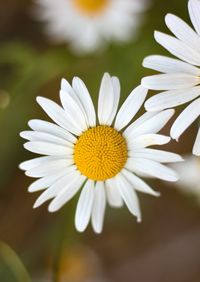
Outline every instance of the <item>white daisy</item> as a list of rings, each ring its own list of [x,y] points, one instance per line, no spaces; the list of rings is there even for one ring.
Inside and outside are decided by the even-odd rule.
[[[180,178],[176,183],[177,188],[178,186],[179,191],[186,193],[186,194],[195,196],[200,205],[200,158],[190,155],[186,155],[184,158],[185,162],[177,164],[173,164],[172,168],[176,169],[179,174]]]
[[[66,41],[69,42],[71,49],[78,53],[87,53],[92,52],[104,46],[107,41],[126,41],[134,35],[140,21],[140,15],[147,6],[146,0],[56,0],[34,0],[38,4],[38,8],[35,13],[38,18],[47,23],[46,28],[47,32],[53,40],[62,42]]]
[[[142,78],[142,85],[150,89],[157,90],[164,90],[164,91],[150,98],[145,104],[145,108],[149,111],[157,111],[181,105],[191,101],[193,101],[179,116],[174,123],[171,129],[171,137],[177,140],[181,135],[200,115],[200,35],[200,0],[189,0],[188,6],[190,18],[193,24],[195,31],[181,19],[174,15],[170,14],[166,15],[165,20],[168,27],[176,37],[170,36],[160,32],[155,32],[155,40],[171,53],[180,59],[175,59],[163,56],[156,55],[145,58],[143,64],[146,67],[164,73]],[[200,155],[200,128],[193,148],[193,154]]]
[[[76,211],[75,224],[78,231],[84,231],[91,219],[94,231],[100,234],[102,230],[106,201],[113,207],[122,207],[124,202],[132,214],[136,216],[138,221],[142,220],[136,190],[156,196],[160,195],[153,190],[141,179],[136,175],[142,175],[154,177],[168,181],[175,181],[179,178],[174,171],[162,163],[177,162],[182,160],[179,155],[169,152],[147,148],[148,146],[165,144],[170,141],[170,137],[158,134],[174,113],[172,109],[154,113],[146,113],[129,125],[132,119],[141,107],[147,94],[147,90],[140,86],[133,90],[117,113],[120,96],[120,86],[118,78],[105,74],[102,79],[99,93],[97,121],[94,107],[88,91],[82,80],[77,77],[73,78],[72,87],[66,80],[62,80],[60,93],[61,107],[47,98],[37,97],[37,101],[43,109],[56,124],[41,120],[31,120],[28,124],[33,131],[25,131],[20,134],[23,138],[30,140],[23,145],[29,151],[46,156],[23,162],[20,166],[27,176],[40,178],[30,185],[29,192],[45,190],[35,203],[34,208],[53,198],[48,208],[51,213],[58,210],[76,194],[82,187]]]

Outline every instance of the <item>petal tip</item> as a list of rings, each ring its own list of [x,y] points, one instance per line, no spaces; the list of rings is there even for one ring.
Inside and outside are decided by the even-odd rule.
[[[48,207],[48,212],[53,213],[57,211],[59,209],[57,208],[51,203],[50,204]]]
[[[158,111],[156,110],[150,105],[149,100],[149,99],[145,102],[144,107],[147,112],[153,112]]]
[[[18,167],[20,170],[24,170],[23,166],[23,162],[19,164]]]
[[[19,136],[23,138],[23,132],[25,131],[21,131],[19,134]]]
[[[33,120],[29,120],[28,123],[27,123],[30,128],[31,128],[32,124],[33,124]]]
[[[106,71],[103,75],[103,78],[101,79],[111,79],[111,77],[109,73],[107,72]]]
[[[94,229],[95,234],[100,235],[102,232],[102,230],[100,230]]]
[[[83,233],[84,232],[86,228],[83,227],[78,225],[79,224],[75,223],[75,227],[78,232]]]
[[[171,138],[177,142],[179,142],[179,135],[178,137],[175,131],[174,133],[174,130],[173,125],[170,131],[170,134]]]
[[[33,209],[35,209],[39,207],[40,205],[37,200],[36,201],[33,206]]]
[[[31,177],[31,173],[30,175],[29,171],[25,171],[25,175],[29,177]]]
[[[27,142],[23,144],[23,147],[27,150],[29,150],[29,143],[31,142]]]
[[[154,36],[155,40],[159,43],[160,36],[164,35],[163,34],[162,32],[158,31],[154,31]]]
[[[61,78],[61,83],[65,83],[66,81],[66,79],[65,78]]]
[[[27,138],[26,131],[23,131],[19,133],[19,136],[24,139],[27,139],[26,136]]]
[[[159,192],[155,192],[154,196],[156,197],[160,197],[161,195],[161,193]]]
[[[167,25],[168,21],[172,19],[173,17],[174,19],[174,15],[170,13],[167,13],[165,16],[165,21]]]
[[[156,37],[161,33],[159,31],[155,30],[154,33],[154,37],[156,40]]]
[[[147,77],[145,77],[141,79],[141,84],[144,88],[146,86],[146,82],[147,78],[146,80]],[[145,60],[145,59],[144,58],[144,60]],[[143,60],[143,62],[144,62],[144,61]]]
[[[31,186],[27,188],[29,189],[27,190],[29,193],[33,193],[34,191],[34,190]]]
[[[39,105],[47,98],[45,98],[41,96],[37,96],[36,99],[36,100]]]

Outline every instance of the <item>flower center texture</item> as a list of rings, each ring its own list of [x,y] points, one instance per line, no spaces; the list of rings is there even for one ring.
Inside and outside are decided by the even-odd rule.
[[[103,125],[91,128],[84,132],[79,138],[75,145],[74,150],[74,160],[80,172],[88,178],[97,181],[103,181],[107,179],[111,178],[118,174],[124,166],[127,160],[127,147],[126,142],[123,136],[113,128],[108,126]]]
[[[98,13],[103,11],[107,5],[110,0],[73,0],[74,4],[78,10],[85,13],[86,14],[92,15],[94,14],[98,14]]]

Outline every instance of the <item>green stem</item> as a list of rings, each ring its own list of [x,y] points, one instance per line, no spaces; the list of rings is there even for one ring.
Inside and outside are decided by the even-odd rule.
[[[8,245],[1,241],[0,242],[0,257],[8,266],[12,271],[18,282],[31,282],[31,279],[25,267],[17,255]]]

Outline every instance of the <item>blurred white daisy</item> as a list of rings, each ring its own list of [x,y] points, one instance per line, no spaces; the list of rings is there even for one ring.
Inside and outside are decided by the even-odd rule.
[[[127,41],[135,35],[141,17],[141,13],[147,8],[146,0],[56,0],[34,0],[38,5],[36,8],[35,15],[38,19],[46,22],[46,31],[53,40],[60,42],[68,41],[72,50],[78,53],[90,53],[104,46],[108,41]]]
[[[179,181],[177,181],[175,185],[178,187],[179,191],[183,192],[186,194],[195,196],[200,205],[200,158],[191,155],[187,155],[183,157],[185,161],[183,163],[175,164],[172,166],[178,173],[180,177]]]
[[[41,120],[31,120],[28,124],[33,131],[25,131],[20,134],[23,138],[30,140],[23,145],[29,151],[46,156],[23,162],[19,167],[26,171],[26,176],[41,178],[30,185],[29,192],[46,189],[37,200],[34,206],[36,208],[48,200],[54,198],[49,205],[48,210],[53,213],[58,210],[76,194],[82,187],[76,211],[75,224],[78,231],[84,231],[91,219],[94,231],[100,234],[102,230],[106,201],[113,207],[120,207],[125,203],[132,214],[136,216],[138,221],[142,220],[136,190],[153,195],[158,197],[158,193],[154,191],[136,175],[142,175],[154,177],[168,181],[176,181],[178,178],[176,173],[161,163],[177,162],[182,160],[179,155],[169,152],[147,148],[148,146],[165,144],[170,141],[170,137],[157,134],[169,120],[174,113],[172,109],[154,113],[146,113],[129,125],[143,103],[147,94],[147,90],[140,86],[133,90],[117,113],[120,94],[120,86],[118,78],[105,74],[102,79],[99,93],[98,106],[98,121],[97,121],[94,107],[88,91],[82,80],[76,77],[73,79],[72,86],[63,78],[61,85],[60,96],[62,107],[47,98],[37,97],[37,101],[43,109],[56,124]]]
[[[155,40],[171,53],[180,59],[175,59],[163,56],[156,55],[145,58],[143,64],[146,67],[164,73],[143,78],[142,83],[143,86],[154,90],[167,90],[156,95],[147,100],[144,107],[149,111],[157,111],[181,105],[191,101],[193,102],[178,116],[171,129],[171,137],[177,140],[181,135],[200,115],[200,44],[200,0],[189,0],[188,4],[189,14],[194,27],[195,31],[181,19],[174,15],[170,14],[166,15],[165,20],[168,27],[177,38],[155,31]],[[200,128],[193,148],[193,154],[200,155]]]

